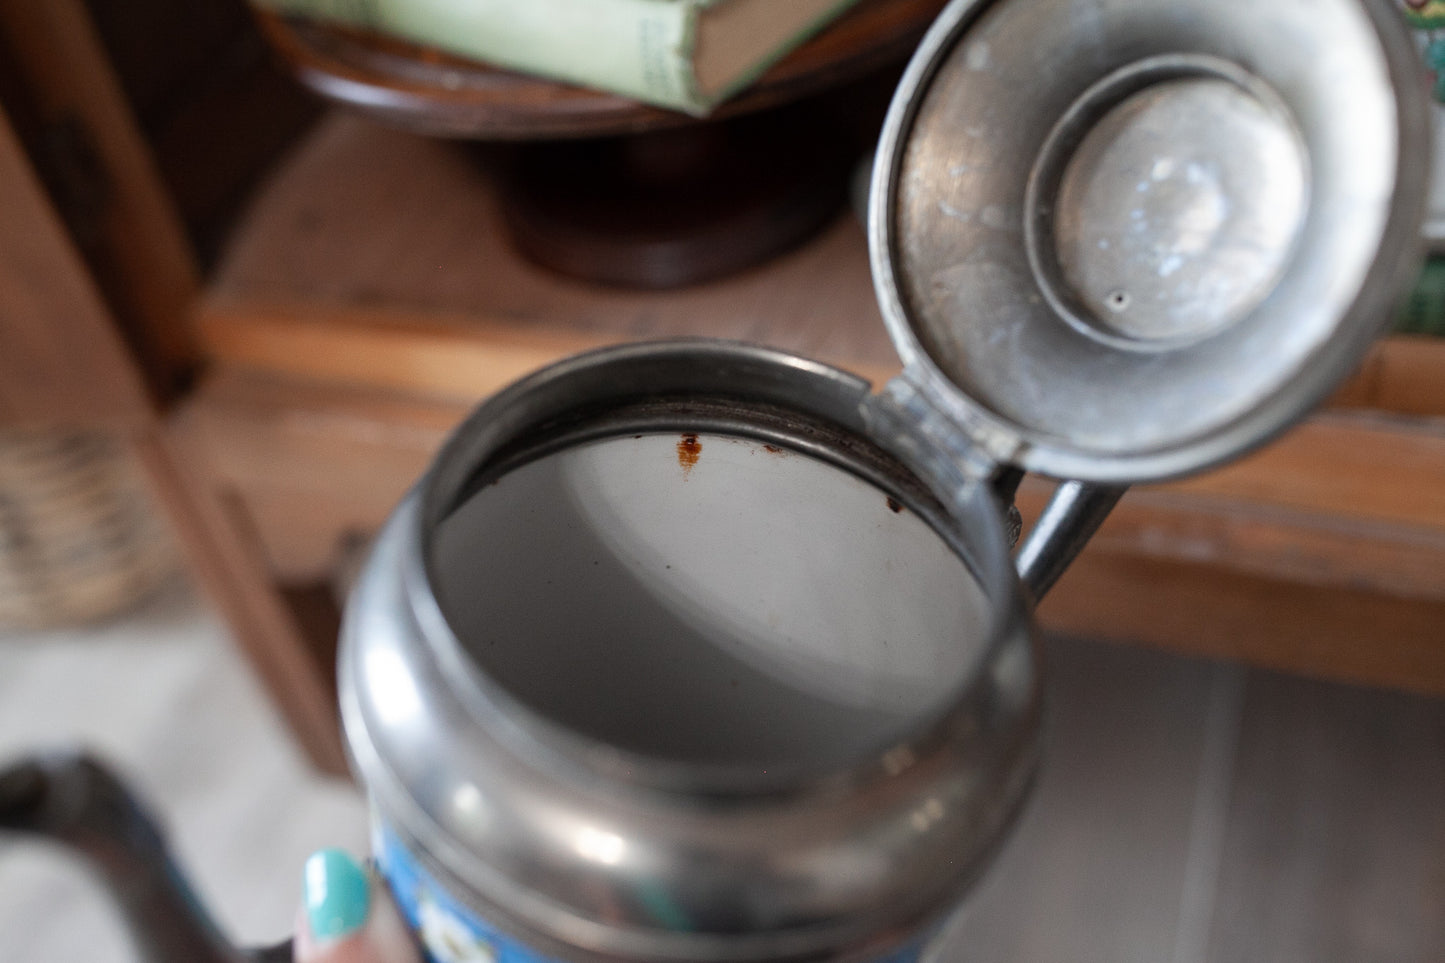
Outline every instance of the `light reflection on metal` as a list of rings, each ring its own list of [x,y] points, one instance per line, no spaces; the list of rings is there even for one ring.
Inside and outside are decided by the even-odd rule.
[[[573,846],[578,855],[588,860],[608,866],[615,866],[621,863],[627,851],[626,843],[621,836],[585,825],[577,831],[574,838]]]
[[[417,716],[421,710],[421,698],[415,683],[403,659],[397,651],[388,647],[377,647],[367,652],[363,664],[367,684],[373,694],[375,710],[382,721],[389,725],[404,724]]]

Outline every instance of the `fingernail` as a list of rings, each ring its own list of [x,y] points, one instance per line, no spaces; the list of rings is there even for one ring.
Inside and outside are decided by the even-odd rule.
[[[364,870],[343,850],[331,848],[317,851],[305,863],[303,875],[303,900],[313,938],[321,942],[342,939],[359,930],[367,918],[369,902],[369,880]]]

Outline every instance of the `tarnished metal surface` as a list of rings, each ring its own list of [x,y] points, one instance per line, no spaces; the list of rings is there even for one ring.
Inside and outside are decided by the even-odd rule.
[[[1060,125],[1041,158],[1040,173],[1048,169],[1050,147],[1063,153],[1060,178],[1036,183],[1028,202],[1033,215],[1025,221],[1036,275],[1055,310],[1084,333],[1102,336],[1115,346],[1145,350],[1177,349],[1227,329],[1255,311],[1280,281],[1303,225],[1309,182],[1308,154],[1288,115],[1255,85],[1219,64],[1162,57],[1106,79],[1093,93],[1096,100],[1113,101],[1117,84],[1148,84],[1108,109],[1087,128],[1071,154],[1062,149],[1073,133]]]
[[[630,347],[575,359],[511,388],[472,416],[388,526],[348,607],[341,659],[341,707],[352,755],[383,819],[481,916],[546,953],[577,960],[805,961],[880,955],[945,914],[983,866],[1022,799],[1036,761],[1039,704],[1031,643],[998,505],[982,480],[925,479],[936,500],[882,451],[893,439],[872,436],[861,419],[867,385],[832,370],[762,348],[698,342]],[[826,626],[827,616],[807,608],[768,615],[768,597],[801,593],[815,576],[830,593],[858,574],[884,584],[888,565],[914,566],[915,549],[939,550],[972,575],[981,622],[957,638],[908,642],[908,627]],[[718,652],[739,652],[773,681],[744,678],[738,692],[768,713],[767,688],[789,677],[817,695],[831,688],[902,715],[869,735],[849,721],[838,745],[811,749],[809,695],[774,723],[796,730],[762,742],[748,736],[750,724],[701,737],[690,702],[729,693],[727,677],[690,673],[678,691],[629,692]],[[856,496],[869,515],[822,522],[805,539],[803,569],[786,573],[769,568],[768,539],[793,523],[751,499],[728,500],[756,469],[808,518]],[[536,543],[443,536],[455,511],[493,496],[487,529],[504,533],[509,511],[553,513],[527,529]],[[469,580],[498,565],[527,566],[532,551],[547,571],[514,587],[542,610],[494,601],[473,610]],[[588,642],[589,618],[631,619],[659,605],[658,620],[703,627],[700,641],[674,629],[675,650],[646,624]],[[579,669],[591,655],[544,656],[570,642],[610,647],[622,661],[641,653],[656,669]],[[605,712],[602,724],[568,700],[593,701],[625,716],[639,707],[678,731],[652,733]],[[868,520],[927,541],[895,556],[882,529],[863,544],[844,535]],[[574,623],[551,641],[528,629],[511,639],[508,611],[524,622]],[[554,497],[550,490],[602,467],[621,476]],[[700,571],[721,580],[690,594],[674,590]],[[887,694],[919,687],[927,693],[912,710]],[[638,565],[662,568],[661,579],[629,584]],[[621,506],[631,491],[657,507],[657,514]],[[526,660],[537,652],[554,677],[537,676]],[[900,646],[892,661],[877,662],[884,643]],[[583,670],[562,693],[552,683]],[[725,582],[741,594],[714,597]]]
[[[876,162],[869,233],[880,300],[906,369],[879,397],[841,373],[759,348],[703,343],[630,347],[568,361],[498,396],[469,420],[389,526],[349,609],[342,658],[342,706],[352,751],[383,817],[476,912],[540,947],[583,960],[803,961],[879,952],[877,934],[915,932],[967,888],[1022,797],[1037,747],[1036,676],[1019,584],[989,481],[1008,464],[1104,485],[1068,484],[1019,559],[1036,592],[1052,583],[1128,482],[1198,469],[1259,443],[1298,416],[1356,361],[1385,317],[1417,237],[1425,128],[1408,45],[1392,14],[1343,0],[1308,3],[957,0],[926,39],[898,91]],[[625,465],[603,486],[562,483],[600,463],[622,437],[642,459],[671,460],[677,489],[707,470],[709,445],[779,445],[817,462],[772,498],[812,518],[809,494],[833,491],[813,470],[848,470],[922,518],[974,575],[989,615],[971,677],[941,714],[927,712],[873,750],[853,731],[827,752],[699,742],[687,703],[660,707],[679,732],[606,729],[586,722],[589,706],[557,706],[544,673],[527,691],[507,679],[529,656],[479,654],[507,600],[467,609],[467,575],[486,566],[437,553],[437,534],[460,505],[506,487],[507,475],[561,454],[555,477],[526,477],[537,493],[557,484],[561,531],[605,516],[624,528],[632,568],[693,525],[597,508],[600,490],[672,497]],[[674,591],[678,572],[640,582],[667,595],[666,617],[708,599],[708,646],[765,616],[767,583],[741,561],[781,519],[731,525],[744,539],[709,560],[721,582],[694,593]],[[785,614],[768,660],[810,658],[826,649]],[[881,543],[858,553],[817,546],[807,554],[840,567],[884,561]],[[556,570],[582,589],[601,577],[563,549]],[[718,531],[739,507],[720,502],[681,515]],[[487,530],[507,531],[507,511],[547,511],[525,500],[498,505]],[[634,685],[597,670],[606,690]],[[539,590],[527,605],[567,605]],[[534,531],[552,539],[555,517]]]
[[[1175,0],[1037,0],[951,5],[926,39],[898,90],[875,166],[870,229],[876,281],[890,331],[923,390],[941,394],[986,448],[1048,475],[1118,483],[1190,472],[1236,454],[1280,431],[1348,373],[1382,325],[1413,263],[1425,186],[1428,120],[1409,41],[1390,4],[1338,0],[1295,4],[1232,0],[1183,5]]]

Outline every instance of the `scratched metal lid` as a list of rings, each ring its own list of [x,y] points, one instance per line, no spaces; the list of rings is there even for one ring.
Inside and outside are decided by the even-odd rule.
[[[876,162],[870,213],[870,243],[880,304],[911,380],[992,458],[1051,475],[1103,482],[1140,481],[1199,470],[1261,443],[1303,414],[1351,371],[1390,317],[1392,303],[1413,271],[1428,170],[1428,118],[1418,57],[1392,4],[1326,0],[957,0],[946,9],[913,58],[892,105]]]

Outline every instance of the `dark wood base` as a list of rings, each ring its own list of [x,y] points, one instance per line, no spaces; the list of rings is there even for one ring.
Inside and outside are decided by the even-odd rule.
[[[566,142],[543,142],[514,149],[501,192],[504,220],[513,243],[528,259],[560,273],[593,282],[639,288],[673,288],[705,282],[757,265],[808,240],[843,207],[850,172],[860,158],[848,139],[814,109],[800,106],[734,120],[613,138]]]

